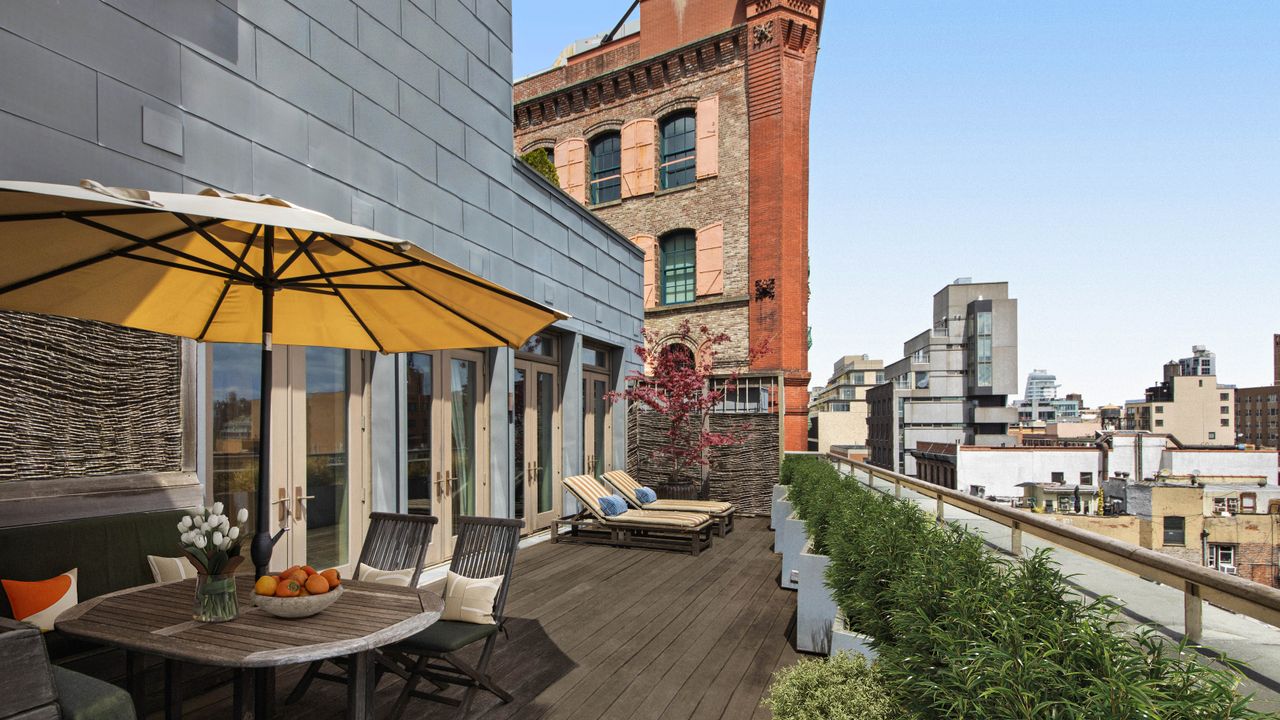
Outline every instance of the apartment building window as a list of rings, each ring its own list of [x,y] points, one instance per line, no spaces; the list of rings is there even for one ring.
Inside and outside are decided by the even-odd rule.
[[[925,389],[929,388],[929,373],[924,371],[915,372],[915,387],[918,389]]]
[[[1223,427],[1229,427],[1230,425],[1230,420],[1226,418],[1222,418],[1220,421],[1220,425]]]
[[[620,166],[621,156],[621,141],[619,132],[609,132],[596,137],[590,144],[590,178],[591,204],[597,204],[620,200],[621,184]]]
[[[1164,410],[1164,406],[1155,406],[1155,413],[1159,414],[1163,414]]]
[[[1155,426],[1158,427],[1163,427],[1164,423],[1164,419],[1158,419],[1156,420],[1155,421]]]
[[[992,349],[992,328],[993,324],[991,312],[977,312],[977,335],[976,339],[977,347],[977,384],[981,386],[991,386],[993,382]]]
[[[1220,393],[1220,401],[1224,402],[1229,400],[1229,393]]]
[[[852,384],[857,385],[863,385],[865,377],[863,372],[856,372],[852,374]]]
[[[1232,574],[1236,574],[1236,546],[1232,545],[1212,543],[1208,545],[1209,555],[1208,561],[1211,568]]]
[[[1230,410],[1229,406],[1220,406],[1220,414],[1229,414]]]
[[[692,231],[678,231],[667,236],[662,240],[660,249],[661,261],[661,275],[663,304],[676,304],[692,302],[695,298],[696,272],[696,237]]]
[[[1079,484],[1084,485],[1093,485],[1093,472],[1080,472]]]
[[[1185,545],[1185,518],[1178,516],[1167,516],[1163,518],[1163,545],[1170,545],[1181,546]]]
[[[685,112],[673,116],[663,122],[661,129],[661,188],[666,189],[692,184],[695,180],[696,170],[695,148],[696,144],[696,121],[693,112]]]
[[[1064,473],[1062,472],[1051,472],[1051,481],[1056,484],[1062,484],[1065,482]]]
[[[1208,439],[1213,440],[1217,439],[1216,438],[1216,432],[1209,432],[1208,435]]]
[[[884,372],[880,371],[875,374],[875,381],[876,385],[885,383],[885,377]],[[1275,414],[1274,409],[1272,414]]]
[[[1242,493],[1240,497],[1240,511],[1244,513],[1251,514],[1256,513],[1257,506],[1255,493]]]

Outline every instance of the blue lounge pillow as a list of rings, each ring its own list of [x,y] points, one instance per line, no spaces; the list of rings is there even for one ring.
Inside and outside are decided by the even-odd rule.
[[[599,498],[599,503],[604,515],[609,517],[619,515],[626,511],[627,507],[624,499],[617,495],[611,495]]]
[[[651,503],[657,500],[656,492],[652,489],[648,487],[641,487],[635,490],[635,494],[637,499],[642,505]]]

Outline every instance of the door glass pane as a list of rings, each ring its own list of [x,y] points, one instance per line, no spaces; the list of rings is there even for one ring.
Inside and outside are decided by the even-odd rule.
[[[553,446],[555,399],[555,386],[554,377],[551,373],[539,372],[537,376],[537,435],[538,471],[537,512],[544,513],[553,510],[552,475],[554,467]]]
[[[244,531],[250,536],[254,535],[257,519],[257,486],[259,473],[261,350],[260,345],[214,344],[212,348],[212,500],[224,504],[227,516],[234,517],[241,508],[247,508],[250,516]],[[241,544],[243,555],[248,555],[250,542]],[[252,562],[240,565],[247,571],[252,571]]]
[[[306,495],[313,496],[305,504],[307,562],[318,568],[326,568],[345,564],[348,560],[348,457],[347,452],[348,360],[346,351],[332,348],[308,347],[306,353]]]
[[[410,353],[407,360],[406,399],[407,405],[407,488],[409,513],[430,515],[432,511],[432,464],[433,357],[429,354]]]
[[[477,394],[476,363],[455,358],[451,360],[450,376],[451,430],[451,452],[453,481],[451,485],[451,509],[454,517],[461,515],[474,515],[476,511],[476,448],[475,428]]]
[[[527,460],[525,448],[526,435],[525,431],[526,393],[526,370],[516,367],[515,372],[513,399],[513,436],[515,483],[514,492],[515,496],[514,517],[520,518],[524,516],[525,489]]]
[[[594,439],[593,451],[595,459],[594,474],[599,475],[605,473],[605,422],[606,418],[605,403],[606,382],[599,380],[594,380],[592,397],[593,403]]]

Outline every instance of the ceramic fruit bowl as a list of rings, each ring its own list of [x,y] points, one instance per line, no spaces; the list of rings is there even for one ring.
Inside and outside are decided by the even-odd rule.
[[[253,594],[254,604],[265,612],[276,617],[292,619],[308,617],[318,614],[333,604],[344,593],[344,588],[340,586],[325,593],[293,597],[281,597]]]

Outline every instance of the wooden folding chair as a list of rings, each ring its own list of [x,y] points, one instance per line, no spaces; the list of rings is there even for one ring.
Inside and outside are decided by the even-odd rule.
[[[399,720],[411,698],[416,697],[459,707],[458,717],[465,717],[477,692],[482,689],[494,694],[506,704],[513,697],[497,685],[487,671],[498,632],[503,631],[504,609],[523,520],[463,516],[454,519],[457,537],[449,571],[468,578],[487,578],[499,576],[503,578],[494,602],[493,613],[496,625],[440,620],[420,633],[387,649],[386,655],[398,663],[406,682],[391,713],[392,720]],[[478,662],[473,666],[459,657],[460,650],[483,640],[484,644]],[[467,688],[461,699],[441,695],[448,685],[457,685]],[[422,678],[435,685],[437,689],[428,693],[416,689]]]

